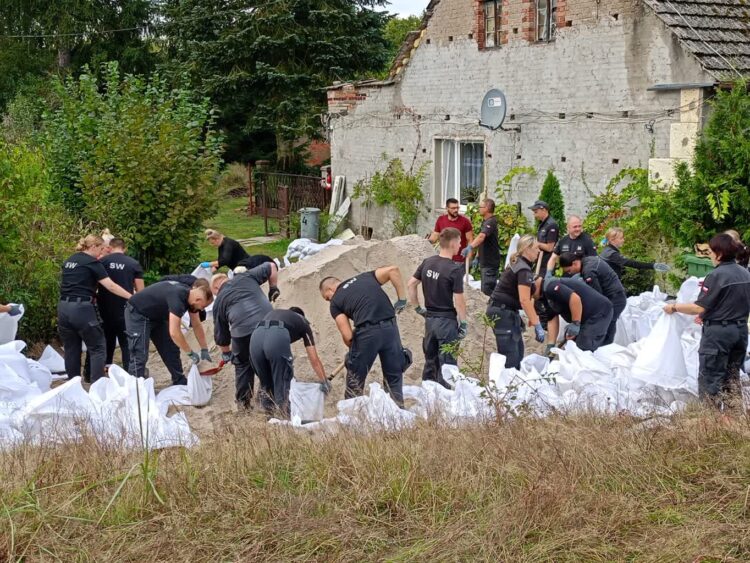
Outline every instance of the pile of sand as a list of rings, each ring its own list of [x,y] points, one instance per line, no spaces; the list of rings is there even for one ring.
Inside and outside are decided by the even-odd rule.
[[[423,259],[435,254],[435,250],[428,241],[415,234],[384,241],[366,241],[360,237],[347,241],[345,245],[329,247],[308,259],[281,270],[278,281],[281,295],[274,306],[284,308],[297,305],[303,309],[314,330],[317,348],[327,373],[331,373],[344,359],[347,349],[342,340],[329,311],[329,303],[323,300],[318,291],[319,282],[325,277],[334,276],[344,280],[359,273],[390,265],[399,266],[405,285]],[[228,366],[214,378],[214,388],[211,402],[203,408],[183,407],[195,432],[203,435],[219,428],[223,418],[236,412],[234,397],[234,371],[232,366]],[[465,291],[469,320],[469,333],[463,345],[459,365],[463,364],[467,372],[472,372],[467,363],[479,365],[484,354],[484,373],[488,364],[489,354],[496,351],[494,335],[480,320],[486,308],[487,298],[478,291],[467,287]],[[416,384],[420,383],[424,359],[422,348],[425,320],[409,308],[397,317],[403,345],[413,351],[414,363],[405,374],[405,384]],[[294,346],[295,362],[295,376],[301,380],[316,380],[300,342]],[[333,382],[333,389],[328,397],[326,407],[327,414],[335,413],[335,403],[343,398],[345,373],[343,371]],[[149,366],[159,388],[169,384],[169,377],[157,354],[152,354]],[[367,381],[382,381],[380,363],[377,359]],[[204,324],[210,343],[213,329],[210,319]],[[394,302],[397,294],[388,283],[384,288]]]

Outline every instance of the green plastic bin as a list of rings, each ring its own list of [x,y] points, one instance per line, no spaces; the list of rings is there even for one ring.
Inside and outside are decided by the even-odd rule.
[[[715,268],[710,258],[700,257],[690,254],[684,255],[684,260],[687,267],[687,272],[689,276],[704,277]]]

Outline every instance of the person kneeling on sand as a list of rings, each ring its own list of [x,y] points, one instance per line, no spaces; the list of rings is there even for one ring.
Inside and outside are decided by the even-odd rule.
[[[130,298],[126,306],[125,318],[130,354],[129,373],[137,377],[144,377],[149,353],[149,341],[153,342],[162,360],[170,373],[173,384],[187,384],[180,358],[180,350],[184,351],[194,364],[198,364],[201,360],[211,361],[205,334],[198,314],[214,300],[207,280],[198,279],[191,287],[176,281],[162,281],[147,287]],[[181,319],[187,311],[196,337],[201,347],[201,355],[192,350],[182,332]]]
[[[350,349],[346,359],[347,372],[345,398],[351,398],[362,395],[367,375],[377,357],[379,356],[384,377],[384,385],[395,402],[403,409],[403,373],[411,363],[411,352],[402,346],[395,315],[407,307],[406,292],[398,266],[388,266],[360,274],[342,282],[337,277],[326,277],[320,282],[319,289],[323,298],[330,303],[330,312],[346,345]],[[398,299],[393,305],[381,286],[390,281],[397,293]]]
[[[274,408],[278,410],[279,416],[286,419],[290,418],[290,405],[289,398],[291,382],[294,376],[293,359],[291,344],[302,339],[311,366],[321,381],[321,388],[326,395],[331,388],[316,349],[311,327],[302,310],[295,306],[287,310],[279,309],[269,311],[254,331],[250,339],[250,357],[260,379],[261,390],[260,399],[262,407],[270,414]]]

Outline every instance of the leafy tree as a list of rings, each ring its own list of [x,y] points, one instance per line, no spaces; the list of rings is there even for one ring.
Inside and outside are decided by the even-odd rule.
[[[679,241],[683,246],[692,247],[694,243],[709,240],[716,232],[731,228],[738,230],[745,240],[750,239],[750,134],[750,97],[747,92],[748,83],[741,81],[730,91],[719,91],[711,104],[711,115],[696,144],[693,171],[685,164],[678,165],[676,172],[678,182],[671,192],[675,211],[673,219]]]
[[[227,160],[244,161],[267,153],[269,137],[275,142],[278,160],[288,167],[294,158],[294,140],[315,137],[321,129],[320,115],[326,112],[325,87],[337,80],[346,80],[383,68],[388,54],[388,46],[381,33],[389,15],[373,9],[385,0],[193,0],[164,0],[164,30],[171,62],[167,67],[174,75],[188,74],[199,92],[210,97],[220,110],[220,126],[227,131]]]
[[[3,200],[0,216],[0,257],[3,267],[3,274],[0,278],[0,302],[23,303],[27,311],[20,326],[20,337],[30,342],[49,341],[55,334],[56,305],[59,295],[60,266],[65,257],[72,253],[78,233],[70,218],[61,205],[54,203],[49,197],[52,187],[42,152],[21,143],[10,144],[0,140],[0,190]]]
[[[214,215],[216,203],[212,191],[219,173],[221,140],[214,131],[214,114],[207,99],[196,98],[189,90],[171,88],[162,78],[155,76],[150,80],[131,75],[121,76],[116,62],[105,66],[101,87],[93,75],[86,73],[57,84],[59,106],[47,116],[45,148],[51,167],[55,194],[68,209],[83,220],[107,228],[130,241],[130,247],[145,268],[163,273],[182,270],[194,264],[198,256],[197,235],[204,220]]]
[[[395,17],[389,20],[385,25],[383,31],[383,35],[388,44],[389,54],[389,58],[387,65],[391,63],[398,53],[409,32],[419,30],[422,23],[422,18],[418,16],[409,16],[405,18]]]
[[[538,199],[545,201],[549,206],[550,215],[555,219],[560,227],[564,230],[566,223],[566,219],[564,205],[564,201],[559,181],[551,168],[547,173]]]

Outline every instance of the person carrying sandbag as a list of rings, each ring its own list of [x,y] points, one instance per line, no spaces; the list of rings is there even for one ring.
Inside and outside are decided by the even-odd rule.
[[[701,399],[721,409],[732,405],[732,399],[741,400],[741,392],[739,371],[745,357],[748,341],[748,316],[750,312],[750,272],[736,262],[739,253],[744,252],[744,247],[725,232],[713,237],[709,242],[710,256],[715,268],[704,278],[697,300],[693,303],[673,303],[663,306],[666,314],[680,313],[698,315],[702,322],[702,335],[698,352],[699,360],[698,388]]]

